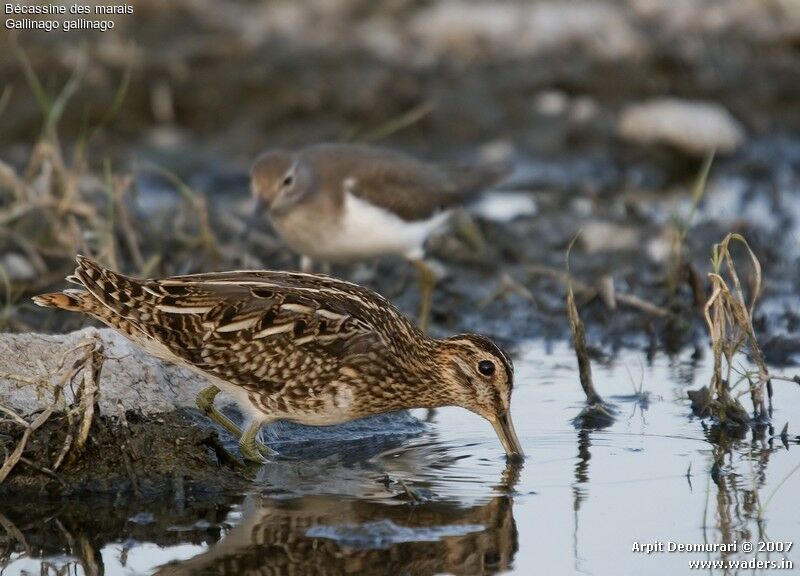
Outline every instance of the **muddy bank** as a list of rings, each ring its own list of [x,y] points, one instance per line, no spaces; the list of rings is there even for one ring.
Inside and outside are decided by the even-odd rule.
[[[88,441],[79,453],[71,453],[57,470],[51,471],[71,427],[64,415],[54,415],[29,438],[21,461],[0,486],[0,495],[18,502],[27,497],[35,498],[91,495],[105,495],[118,501],[158,499],[171,502],[177,507],[184,507],[187,503],[213,495],[241,493],[251,483],[253,471],[240,464],[225,452],[216,431],[198,421],[200,415],[179,411],[144,417],[128,411],[124,419],[101,415],[93,419]],[[14,423],[2,422],[0,426],[0,443],[10,453],[22,438],[23,429]]]
[[[204,495],[231,493],[245,487],[252,473],[225,450],[215,428],[193,407],[195,394],[207,384],[200,377],[149,356],[109,329],[89,329],[66,335],[10,334],[0,335],[0,356],[3,368],[0,378],[0,403],[4,417],[0,424],[0,443],[6,456],[1,473],[0,494],[17,498],[27,495],[39,497],[76,496],[89,493],[114,497],[121,501],[158,498],[170,500],[178,506]]]

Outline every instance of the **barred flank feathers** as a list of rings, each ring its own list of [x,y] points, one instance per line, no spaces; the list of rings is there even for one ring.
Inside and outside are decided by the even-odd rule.
[[[144,292],[141,281],[105,269],[92,260],[79,254],[76,259],[78,264],[73,276],[69,276],[68,280],[84,286],[96,299],[100,303],[107,307],[115,313],[127,319],[134,320],[138,319],[138,310],[131,308],[132,300],[141,297]]]

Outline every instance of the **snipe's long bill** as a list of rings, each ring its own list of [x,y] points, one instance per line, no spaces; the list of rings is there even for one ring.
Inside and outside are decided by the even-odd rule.
[[[523,452],[512,423],[510,411],[514,367],[508,356],[488,338],[475,334],[461,334],[445,339],[428,338],[383,297],[361,286],[322,275],[273,271],[234,271],[144,280],[136,279],[108,270],[86,257],[78,256],[76,272],[67,279],[81,287],[34,297],[37,305],[86,313],[118,331],[155,356],[206,375],[211,385],[198,396],[198,406],[239,438],[240,451],[248,459],[262,462],[270,450],[255,439],[262,424],[283,419],[310,425],[331,425],[370,415],[402,409],[460,406],[480,415],[492,424],[509,458],[521,459]],[[239,403],[247,418],[243,431],[214,408],[214,398],[221,389]]]

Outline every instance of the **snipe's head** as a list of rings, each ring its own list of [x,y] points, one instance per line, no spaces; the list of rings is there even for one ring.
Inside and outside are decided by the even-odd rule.
[[[511,420],[510,406],[513,383],[513,365],[507,354],[488,338],[475,334],[461,334],[441,341],[439,360],[445,385],[453,403],[469,410],[483,417],[492,424],[508,456],[514,459],[521,459],[525,456]]]
[[[313,175],[309,167],[290,152],[281,150],[272,150],[264,153],[256,160],[251,170],[251,188],[256,201],[256,213],[268,210],[271,216],[279,216],[287,212],[307,196],[311,189],[313,179]]]

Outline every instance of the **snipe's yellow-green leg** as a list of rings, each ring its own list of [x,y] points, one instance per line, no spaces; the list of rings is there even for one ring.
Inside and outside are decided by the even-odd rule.
[[[254,424],[248,427],[244,432],[234,423],[214,406],[214,399],[220,391],[215,385],[211,385],[201,390],[196,399],[196,403],[199,409],[237,438],[240,451],[245,458],[254,462],[263,463],[266,457],[275,453],[272,449],[257,441],[256,437],[260,428],[260,424]]]

